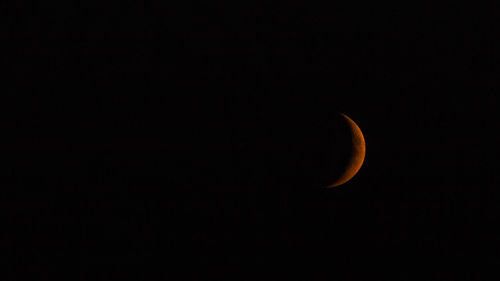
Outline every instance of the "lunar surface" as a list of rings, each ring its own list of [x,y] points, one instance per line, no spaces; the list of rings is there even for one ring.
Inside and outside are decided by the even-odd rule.
[[[341,172],[337,175],[335,180],[327,186],[329,188],[336,187],[346,183],[354,177],[360,169],[364,161],[366,149],[364,137],[360,129],[354,121],[344,114],[341,114],[347,125],[347,147],[342,148],[346,150],[348,157],[345,157],[341,167],[339,167]]]

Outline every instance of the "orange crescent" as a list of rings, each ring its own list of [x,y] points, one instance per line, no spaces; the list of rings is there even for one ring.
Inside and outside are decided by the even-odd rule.
[[[336,187],[341,185],[347,182],[355,176],[360,169],[364,161],[366,149],[364,137],[360,129],[354,121],[344,114],[341,114],[348,123],[349,125],[352,141],[352,151],[351,156],[347,165],[346,166],[344,171],[340,177],[333,183],[327,186],[329,188]]]

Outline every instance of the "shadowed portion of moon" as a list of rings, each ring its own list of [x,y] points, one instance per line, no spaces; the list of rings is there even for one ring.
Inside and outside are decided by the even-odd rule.
[[[342,116],[344,124],[340,124],[338,133],[335,139],[337,143],[339,151],[336,152],[332,171],[336,172],[334,179],[327,187],[330,188],[339,186],[347,182],[355,176],[363,164],[366,150],[364,137],[360,129],[354,121],[344,114],[339,114]]]
[[[364,160],[365,152],[365,145],[363,136],[358,126],[347,116],[327,110],[319,110],[307,115],[282,107],[278,110],[262,110],[258,126],[245,126],[238,138],[245,141],[238,147],[236,160],[242,177],[248,186],[268,190],[269,185],[281,187],[306,193],[337,186],[346,183],[358,172]]]
[[[272,165],[286,172],[279,178],[287,185],[291,184],[304,191],[336,187],[347,182],[356,175],[363,163],[365,155],[365,141],[360,129],[350,118],[342,114],[331,112],[325,110],[304,119],[297,117],[289,122],[291,126],[287,133],[283,133],[284,126],[272,126],[279,129],[280,135],[285,137],[280,137],[271,151],[278,151],[275,158],[280,160]],[[270,161],[262,161],[267,164]]]

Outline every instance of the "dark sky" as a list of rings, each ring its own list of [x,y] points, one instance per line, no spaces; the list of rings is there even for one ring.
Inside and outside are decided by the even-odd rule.
[[[37,280],[54,280],[64,273],[65,280],[198,280],[228,277],[232,280],[491,280],[500,264],[498,223],[500,213],[497,166],[497,57],[489,7],[475,7],[378,4],[339,4],[334,7],[292,5],[192,4],[124,3],[29,5],[20,1],[7,4],[1,15],[2,61],[1,116],[1,161],[2,255],[7,255],[10,280],[27,280],[23,276],[37,276]],[[360,126],[366,141],[366,161],[357,176],[341,187],[328,190],[317,188],[313,178],[316,168],[303,162],[304,157],[329,150],[324,137],[335,112],[344,112]],[[276,277],[258,273],[265,268],[279,269]],[[182,279],[169,276],[187,265]]]

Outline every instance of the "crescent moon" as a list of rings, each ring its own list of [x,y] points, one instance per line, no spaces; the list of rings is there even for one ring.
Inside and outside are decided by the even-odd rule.
[[[348,124],[351,137],[351,156],[342,174],[338,177],[336,181],[327,186],[327,188],[337,187],[347,182],[353,178],[357,173],[360,169],[364,161],[366,151],[365,140],[363,135],[360,129],[356,123],[350,118],[344,114],[341,113],[341,115],[345,120]]]

